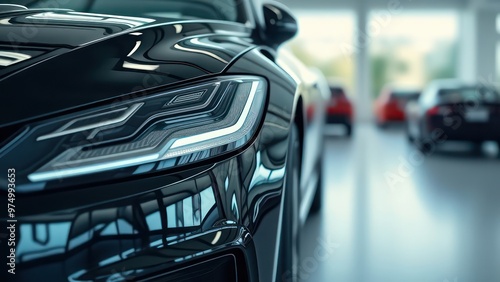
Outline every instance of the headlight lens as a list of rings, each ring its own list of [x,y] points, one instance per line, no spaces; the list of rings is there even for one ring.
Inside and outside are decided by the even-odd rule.
[[[247,143],[254,134],[262,116],[267,84],[261,77],[226,77],[212,80],[208,82],[177,90],[160,93],[148,97],[118,102],[106,107],[64,116],[32,125],[23,134],[0,151],[0,157],[12,166],[17,165],[18,175],[26,175],[27,183],[51,181],[126,168],[134,168],[134,173],[142,172],[185,164],[228,152],[241,147]]]

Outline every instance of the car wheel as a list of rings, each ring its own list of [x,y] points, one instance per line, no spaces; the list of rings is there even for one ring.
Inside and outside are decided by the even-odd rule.
[[[312,214],[319,212],[321,209],[322,203],[323,183],[323,172],[322,174],[323,167],[321,159],[320,162],[318,169],[318,182],[317,182],[315,194],[311,205],[310,212]]]
[[[412,137],[408,132],[407,137],[407,141],[410,143],[414,143],[415,141],[414,137]]]
[[[413,143],[415,142],[415,138],[411,135],[411,131],[410,133],[408,122],[406,125],[406,130],[407,140],[409,143]]]
[[[416,148],[422,153],[425,155],[429,154],[431,152],[432,148],[432,144],[429,144],[429,143],[422,140],[423,139],[417,138],[419,139],[415,139],[414,143],[415,143]]]
[[[300,145],[298,135],[297,125],[293,125],[290,134],[290,139],[288,151],[286,177],[284,196],[284,206],[282,222],[282,228],[281,232],[279,264],[277,281],[295,282],[298,281],[299,245],[299,238],[300,234],[299,225],[299,170],[300,158],[298,154]]]
[[[414,142],[413,143],[418,151],[421,151],[419,152],[425,153],[425,145],[424,145],[422,140],[419,138],[414,138]]]
[[[379,120],[377,122],[377,126],[379,129],[383,129],[387,128],[387,123]]]
[[[346,124],[346,136],[349,137],[352,135],[352,125],[348,124],[347,126]]]
[[[429,144],[427,143],[422,135],[423,130],[422,130],[415,136],[413,136],[413,142],[414,144],[417,149],[418,150],[425,155],[426,155],[430,152],[432,148],[432,144]]]

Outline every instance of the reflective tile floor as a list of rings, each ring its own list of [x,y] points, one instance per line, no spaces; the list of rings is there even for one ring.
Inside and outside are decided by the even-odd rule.
[[[297,274],[302,281],[323,281],[356,282],[360,281],[391,282],[477,282],[500,281],[500,158],[495,144],[485,144],[479,151],[466,144],[447,142],[423,158],[406,141],[404,131],[400,126],[381,130],[370,124],[358,125],[352,138],[328,136],[325,144],[323,209],[319,214],[310,216],[305,225],[302,234],[300,267]]]

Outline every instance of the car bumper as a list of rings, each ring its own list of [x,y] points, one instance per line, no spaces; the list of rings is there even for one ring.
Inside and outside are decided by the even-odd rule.
[[[443,118],[435,117],[437,118],[431,118],[428,122],[428,134],[435,130],[439,130],[443,135],[446,140],[468,141],[478,142],[492,140],[500,140],[500,131],[497,129],[500,128],[500,118],[493,118],[488,122],[468,122],[461,118],[455,118],[451,119],[446,123]]]
[[[383,120],[385,122],[401,122],[405,121],[405,113],[401,111],[388,111],[384,112],[382,117],[381,120]]]
[[[326,116],[326,123],[329,124],[338,124],[351,125],[351,118],[349,115],[345,114],[331,114]]]
[[[18,210],[17,214],[16,274],[13,281],[36,281],[38,277],[44,277],[44,281],[115,281],[130,280],[153,281],[238,281],[263,281],[262,277],[272,273],[274,265],[269,259],[274,257],[279,221],[279,212],[284,181],[285,157],[266,153],[273,150],[258,151],[271,143],[276,147],[286,146],[286,134],[278,139],[277,135],[262,137],[262,132],[254,144],[228,158],[180,171],[116,183],[108,183],[44,193],[17,195]]]

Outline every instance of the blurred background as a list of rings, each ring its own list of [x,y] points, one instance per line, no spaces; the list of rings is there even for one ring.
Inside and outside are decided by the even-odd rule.
[[[467,131],[460,141],[447,140],[425,147],[408,140],[417,138],[408,133],[410,104],[417,106],[414,123],[440,118],[446,122],[446,110],[456,111],[440,102],[425,108],[420,94],[442,97],[440,89],[468,86],[478,89],[486,85],[495,91],[500,84],[500,0],[487,0],[282,0],[298,18],[300,31],[297,37],[285,47],[309,66],[320,69],[328,79],[333,94],[327,110],[329,124],[326,132],[323,174],[323,211],[307,220],[302,236],[301,259],[296,274],[303,281],[403,281],[428,282],[500,281],[500,155],[499,151],[500,121],[500,97],[497,93],[493,100],[481,100],[473,113],[460,112]],[[434,86],[435,95],[427,93],[435,81],[444,79],[452,84]]]

